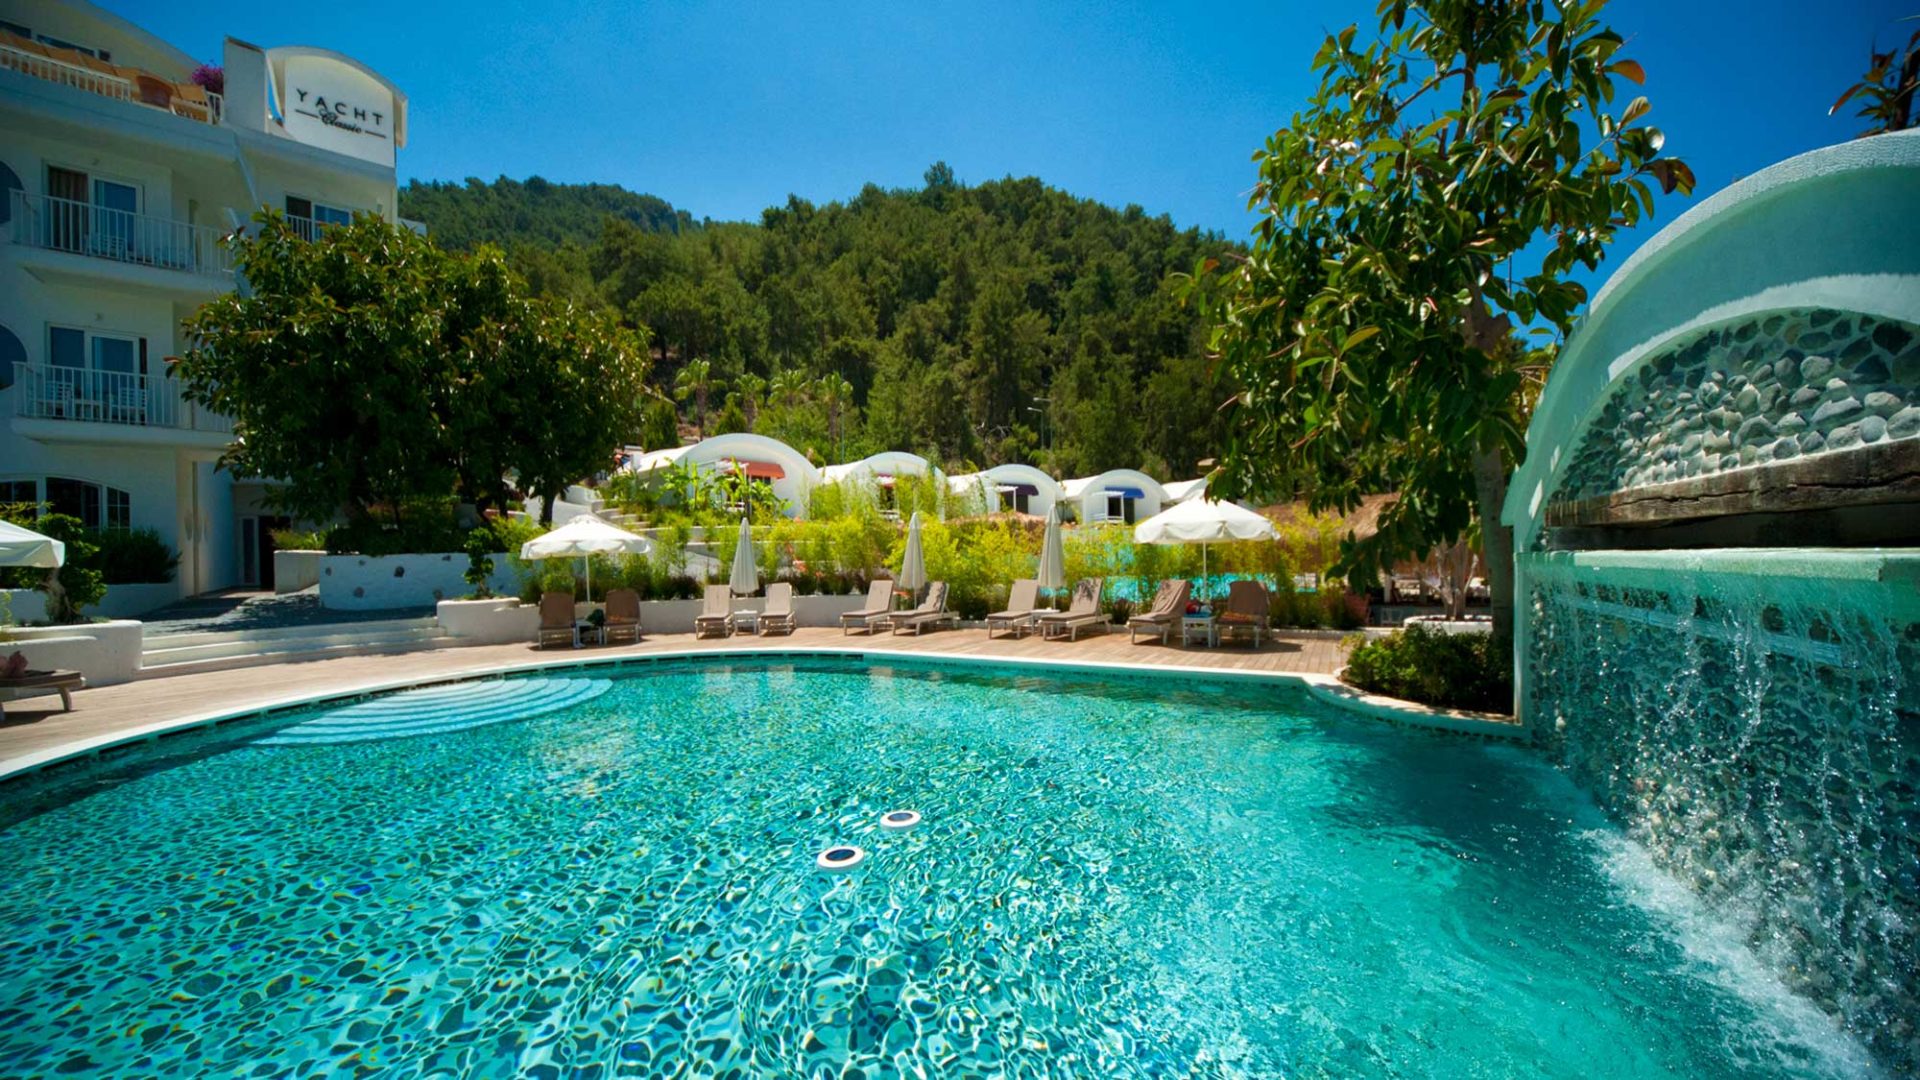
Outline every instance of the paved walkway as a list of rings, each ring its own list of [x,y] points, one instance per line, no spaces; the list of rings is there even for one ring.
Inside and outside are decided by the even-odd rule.
[[[545,662],[637,656],[688,649],[713,650],[796,647],[837,649],[869,653],[883,649],[933,656],[1001,657],[1264,672],[1331,674],[1344,662],[1345,649],[1337,638],[1281,635],[1255,649],[1242,645],[1185,649],[1146,642],[1130,644],[1125,633],[1085,637],[1073,642],[988,637],[984,630],[937,631],[921,636],[845,636],[836,629],[803,628],[786,637],[694,640],[690,635],[653,635],[638,645],[540,651],[523,644],[453,648],[399,654],[331,658],[154,679],[76,692],[72,713],[61,713],[57,696],[8,703],[0,723],[0,775],[8,771],[8,762],[57,752],[62,746],[103,740],[186,717],[264,708],[296,698],[348,693],[375,686],[458,677],[492,669]]]

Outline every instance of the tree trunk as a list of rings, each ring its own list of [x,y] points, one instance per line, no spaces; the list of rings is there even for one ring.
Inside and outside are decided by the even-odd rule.
[[[556,499],[554,494],[549,493],[541,496],[542,502],[541,522],[543,526],[551,527],[553,519],[553,510]]]
[[[1508,472],[1504,454],[1498,449],[1476,451],[1473,463],[1494,635],[1510,644],[1513,631],[1513,554],[1511,529],[1502,523],[1500,518],[1508,484]]]

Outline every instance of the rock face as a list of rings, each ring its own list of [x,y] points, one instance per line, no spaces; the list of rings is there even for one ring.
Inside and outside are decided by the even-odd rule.
[[[1710,906],[1751,912],[1750,939],[1795,988],[1837,1013],[1901,1076],[1920,1068],[1920,971],[1913,940],[1920,915],[1920,601],[1871,583],[1682,568],[1634,571],[1582,568],[1549,555],[1523,553],[1531,634],[1525,655],[1525,707],[1539,741],[1668,870],[1700,892]]]
[[[1701,333],[1644,358],[1633,375],[1623,378],[1575,451],[1554,500],[1577,500],[1810,454],[1844,450],[1876,442],[1920,437],[1920,327],[1829,309],[1802,309],[1768,314]]]

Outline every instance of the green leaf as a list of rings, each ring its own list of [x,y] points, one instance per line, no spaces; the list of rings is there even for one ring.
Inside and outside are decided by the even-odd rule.
[[[1622,114],[1620,121],[1621,126],[1629,125],[1634,120],[1650,111],[1651,105],[1646,97],[1640,96],[1629,102]]]

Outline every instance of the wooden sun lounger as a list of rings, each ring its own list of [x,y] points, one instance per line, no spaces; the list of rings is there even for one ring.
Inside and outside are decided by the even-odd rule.
[[[796,624],[792,605],[793,597],[793,585],[788,582],[779,582],[768,585],[766,610],[759,615],[757,630],[763,636],[772,633],[792,634]]]
[[[1137,635],[1143,633],[1154,634],[1165,644],[1172,628],[1178,625],[1185,612],[1191,589],[1191,582],[1184,579],[1172,579],[1161,582],[1150,610],[1134,616],[1128,620],[1130,643],[1137,641]]]
[[[861,610],[843,613],[840,618],[843,636],[855,628],[871,634],[892,612],[892,598],[893,582],[889,579],[877,579],[871,583],[865,607]]]
[[[1087,578],[1076,583],[1069,609],[1065,612],[1041,614],[1036,620],[1044,640],[1066,635],[1071,640],[1075,640],[1080,629],[1109,625],[1107,617],[1099,608],[1103,578]]]
[[[1266,627],[1270,616],[1270,596],[1265,586],[1257,581],[1238,580],[1230,583],[1225,612],[1216,617],[1215,626],[1222,643],[1232,634],[1249,634],[1254,647],[1258,648],[1262,633]]]
[[[602,630],[604,642],[611,644],[622,637],[636,644],[642,640],[640,621],[640,603],[637,591],[630,589],[614,589],[606,594],[604,607],[605,619]]]
[[[946,582],[934,582],[929,585],[927,598],[922,604],[911,610],[894,613],[888,621],[894,634],[910,629],[916,637],[925,629],[933,628],[943,624],[958,626],[958,614],[947,610],[945,604],[948,588]]]
[[[733,622],[731,614],[731,589],[727,584],[706,585],[703,595],[703,610],[695,619],[694,630],[696,638],[705,636],[710,632],[717,631],[722,637],[733,633]]]
[[[80,672],[72,670],[36,670],[30,669],[19,675],[0,678],[0,691],[10,691],[12,697],[31,697],[54,693],[59,695],[64,711],[72,711],[72,691],[85,688],[86,684],[84,677]]]
[[[1012,583],[1007,609],[989,614],[986,620],[989,638],[998,629],[1012,632],[1017,637],[1022,636],[1033,627],[1034,618],[1046,611],[1038,606],[1038,582],[1034,579],[1018,579]]]
[[[536,639],[536,648],[543,648],[554,641],[572,646],[578,643],[575,615],[575,602],[573,592],[547,592],[542,595],[540,603],[540,622]]]

